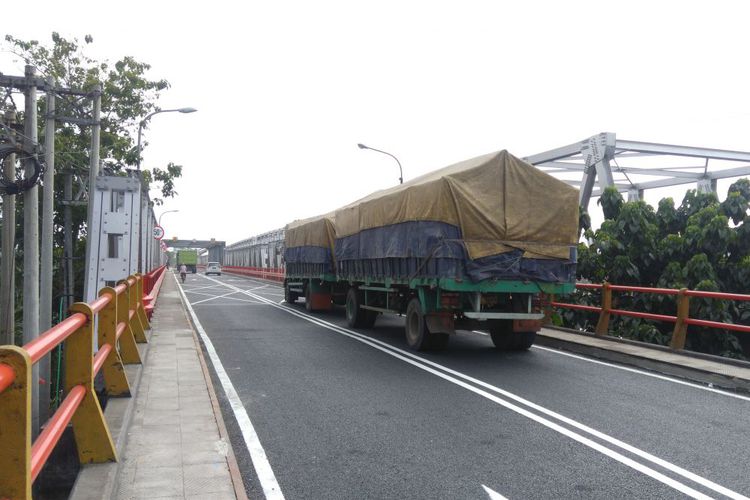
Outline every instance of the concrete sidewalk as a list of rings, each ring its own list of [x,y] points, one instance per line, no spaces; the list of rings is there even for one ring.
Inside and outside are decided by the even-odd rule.
[[[246,495],[201,351],[181,300],[174,276],[171,272],[166,275],[155,307],[147,352],[138,385],[131,379],[134,394],[127,417],[120,417],[122,429],[110,428],[118,447],[119,463],[84,467],[71,498],[164,499],[246,499]]]

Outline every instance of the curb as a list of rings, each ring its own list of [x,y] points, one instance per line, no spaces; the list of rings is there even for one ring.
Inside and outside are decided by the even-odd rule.
[[[213,384],[203,352],[202,346],[191,318],[186,309],[183,301],[183,309],[192,332],[200,364],[211,402],[220,437],[227,443],[228,447],[226,458],[235,495],[238,500],[248,500],[241,473],[234,453],[233,448],[223,417]],[[184,299],[182,294],[180,294],[181,303]]]
[[[662,374],[708,385],[714,387],[746,394],[750,393],[750,380],[743,378],[724,374],[683,364],[638,355],[631,352],[623,352],[599,346],[590,345],[556,337],[539,331],[536,338],[536,344],[543,346],[584,355],[594,358],[644,369]],[[603,337],[596,338],[608,342],[612,342],[612,346],[623,343]],[[695,357],[673,352],[669,353],[685,357],[686,361]],[[661,350],[655,349],[646,346],[642,349],[647,349],[653,352],[661,352]],[[564,333],[573,333],[565,329]],[[590,338],[583,334],[581,338]]]
[[[119,483],[120,469],[122,462],[121,457],[127,443],[129,427],[135,412],[135,403],[138,392],[144,367],[147,361],[150,343],[138,344],[137,345],[143,364],[135,365],[125,365],[126,374],[130,383],[131,395],[127,398],[109,398],[104,413],[105,419],[109,427],[118,457],[118,461],[104,464],[96,464],[82,465],[70,494],[69,500],[85,500],[108,499],[115,497],[116,488]]]

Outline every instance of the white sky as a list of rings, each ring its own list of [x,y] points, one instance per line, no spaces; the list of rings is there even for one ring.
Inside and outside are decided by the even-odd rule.
[[[398,167],[390,157],[356,148],[358,142],[394,153],[401,161],[406,179],[467,158],[502,149],[521,157],[572,143],[603,131],[615,132],[621,139],[750,151],[750,66],[748,62],[748,23],[750,6],[747,2],[637,1],[411,2],[403,1],[172,2],[153,0],[121,2],[67,1],[5,2],[2,33],[49,42],[52,30],[68,37],[94,36],[87,54],[113,62],[127,54],[152,65],[151,78],[167,78],[172,86],[158,103],[163,108],[194,106],[199,113],[156,115],[145,135],[150,144],[144,152],[144,167],[164,167],[169,160],[185,167],[176,188],[180,195],[155,211],[180,210],[163,218],[167,236],[233,241],[283,226],[292,220],[322,213],[398,182]],[[23,64],[0,52],[0,72],[22,75]],[[721,182],[718,193],[724,197],[729,182]],[[684,188],[673,194],[679,204]]]

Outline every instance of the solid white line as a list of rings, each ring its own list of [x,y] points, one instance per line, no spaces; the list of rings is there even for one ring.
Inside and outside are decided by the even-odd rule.
[[[593,359],[559,350],[533,344],[532,348],[542,350],[556,354],[604,366],[642,375],[653,378],[669,382],[734,398],[750,402],[750,397],[737,394],[707,386],[670,377],[642,370]],[[488,337],[488,333],[475,330],[470,332]]]
[[[482,487],[488,495],[491,500],[508,500],[507,498],[500,494],[483,484],[482,483]]]
[[[502,399],[430,367],[431,366],[491,390],[590,434],[717,492],[734,499],[748,499],[742,495],[700,476],[578,422],[497,387],[389,345],[351,330],[346,329],[288,307],[282,306],[262,297],[245,291],[245,294],[308,321],[359,341],[473,392],[579,442],[694,498],[711,498],[704,494],[666,476],[655,470],[557,424],[543,417],[539,416]]]
[[[628,367],[588,358],[578,355],[565,352],[547,347],[534,345],[533,348],[565,356],[600,365],[609,367],[650,377],[710,392],[746,401],[750,401],[750,397],[745,396],[714,388],[690,382],[685,381],[662,375]]]
[[[185,305],[204,344],[232,409],[243,437],[257,475],[266,498],[276,500],[283,500],[284,496],[277,481],[258,436],[243,404],[237,392],[224,368],[218,355],[211,341],[199,321],[182,288],[175,278]]]

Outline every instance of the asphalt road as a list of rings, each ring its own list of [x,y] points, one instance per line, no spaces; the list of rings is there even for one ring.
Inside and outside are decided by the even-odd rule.
[[[250,498],[272,497],[270,483],[286,498],[322,499],[341,498],[509,498],[743,498],[750,493],[750,398],[595,361],[537,346],[521,354],[495,351],[487,335],[464,331],[453,337],[447,351],[426,354],[410,352],[403,337],[403,318],[382,315],[372,330],[348,330],[342,309],[308,315],[303,304],[286,305],[280,285],[237,276],[190,275],[182,288],[198,321],[207,354],[215,350],[213,374],[222,409]],[[226,373],[233,390],[223,390],[221,373]]]

